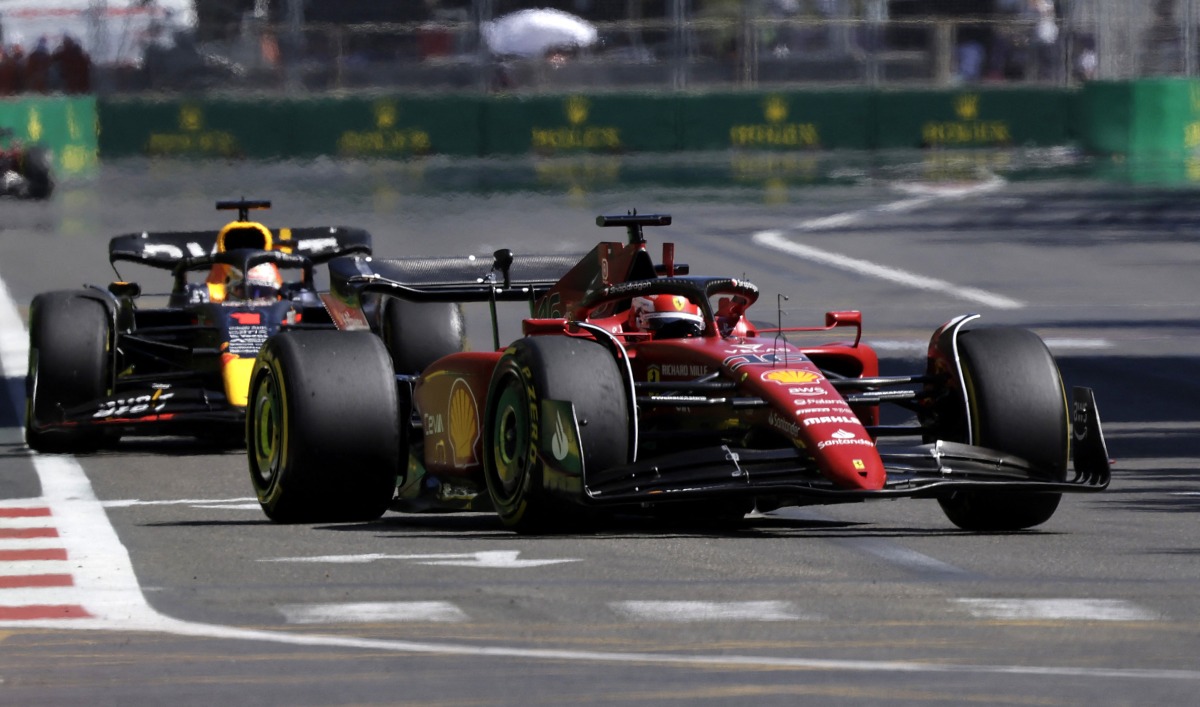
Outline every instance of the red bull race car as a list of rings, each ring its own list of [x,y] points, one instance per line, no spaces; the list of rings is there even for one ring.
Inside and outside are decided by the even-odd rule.
[[[626,242],[603,242],[583,257],[517,256],[503,249],[490,258],[337,259],[330,263],[332,304],[348,331],[283,331],[266,340],[251,374],[246,433],[250,475],[264,513],[280,523],[365,520],[393,511],[491,510],[516,531],[551,532],[612,513],[645,513],[670,517],[736,519],[755,509],[913,497],[935,499],[953,525],[976,531],[1025,529],[1050,520],[1064,493],[1102,491],[1110,481],[1109,461],[1092,390],[1076,387],[1068,397],[1056,363],[1040,337],[1025,329],[981,326],[977,315],[958,316],[932,333],[925,370],[902,376],[880,376],[877,353],[863,341],[859,311],[829,311],[821,328],[759,327],[748,316],[760,290],[742,278],[692,276],[667,243],[657,264],[649,253],[642,228],[670,224],[670,216],[599,216],[599,226],[627,228]],[[415,372],[394,365],[423,334],[408,321],[408,334],[375,335],[359,311],[372,295],[417,303],[492,302],[511,301],[530,302],[522,338],[491,350],[448,352]],[[800,346],[788,338],[827,331],[832,343]],[[902,408],[904,424],[882,424],[884,406]]]
[[[110,239],[109,263],[131,262],[172,272],[172,285],[162,306],[145,306],[140,285],[127,281],[36,295],[30,309],[30,363],[26,381],[26,442],[35,450],[49,452],[84,452],[128,434],[211,436],[235,442],[242,440],[249,374],[261,343],[280,330],[335,328],[313,283],[313,266],[339,256],[371,253],[371,235],[362,229],[339,227],[281,228],[274,230],[248,218],[250,210],[270,208],[270,201],[218,201],[217,209],[238,211],[238,217],[216,231],[132,233]]]

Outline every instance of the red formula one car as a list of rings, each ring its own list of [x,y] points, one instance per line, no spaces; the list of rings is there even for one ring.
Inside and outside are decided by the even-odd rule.
[[[651,261],[642,227],[670,224],[670,216],[600,216],[598,225],[627,227],[628,243],[603,242],[581,259],[515,256],[502,249],[493,258],[384,259],[340,258],[329,264],[339,321],[367,323],[356,308],[373,295],[416,303],[527,300],[532,310],[519,340],[491,351],[449,352],[416,372],[394,365],[428,331],[445,341],[443,315],[398,321],[382,338],[370,332],[283,332],[265,342],[252,373],[247,422],[249,468],[262,509],[281,522],[371,519],[387,510],[494,510],[507,525],[522,531],[554,530],[614,510],[727,519],[786,506],[914,497],[937,499],[951,523],[968,530],[1013,530],[1039,525],[1052,517],[1064,492],[1100,491],[1109,483],[1109,463],[1092,392],[1076,387],[1070,404],[1055,361],[1040,338],[1025,329],[978,327],[978,316],[960,316],[932,333],[926,369],[908,376],[880,377],[876,352],[862,342],[860,312],[830,312],[817,329],[760,328],[747,317],[760,291],[742,278],[690,276],[666,243],[659,264]],[[850,331],[844,342],[802,347],[788,342],[792,331]],[[880,425],[884,405],[907,409],[910,424]]]

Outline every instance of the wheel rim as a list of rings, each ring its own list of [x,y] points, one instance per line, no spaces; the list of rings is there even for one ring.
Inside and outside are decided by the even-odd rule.
[[[519,380],[511,376],[506,382],[496,404],[493,433],[493,457],[496,477],[506,497],[512,497],[522,482],[530,447],[527,405]]]
[[[251,442],[256,460],[255,470],[262,487],[268,486],[276,476],[281,465],[284,445],[283,434],[285,424],[283,419],[284,407],[273,377],[268,375],[263,377],[255,390],[251,415],[254,422]]]

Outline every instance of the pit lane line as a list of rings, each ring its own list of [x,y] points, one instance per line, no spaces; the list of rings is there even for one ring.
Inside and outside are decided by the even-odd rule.
[[[851,226],[872,214],[909,212],[939,201],[963,198],[1000,189],[1007,183],[1001,177],[994,176],[978,184],[945,186],[901,185],[897,188],[923,195],[863,209],[797,222],[786,228],[759,231],[752,235],[752,240],[760,246],[823,265],[917,289],[942,293],[955,298],[998,309],[1019,309],[1026,306],[1024,302],[982,289],[957,285],[947,281],[813,247],[791,240],[789,234],[827,230]]]
[[[88,616],[64,619],[2,620],[0,627],[150,632],[209,639],[252,641],[296,646],[348,648],[394,652],[621,664],[653,664],[684,667],[775,667],[788,669],[925,674],[976,674],[1125,679],[1200,681],[1200,670],[1143,669],[1054,666],[943,664],[902,661],[818,659],[746,655],[701,655],[544,649],[359,638],[319,634],[284,633],[178,620],[155,611],[146,601],[132,568],[129,553],[120,541],[79,462],[73,456],[32,454],[30,458],[42,485],[43,497],[20,501],[47,506],[74,570],[75,587],[63,589],[84,602]],[[24,377],[28,360],[28,340],[24,325],[4,282],[0,279],[0,370],[8,379]]]

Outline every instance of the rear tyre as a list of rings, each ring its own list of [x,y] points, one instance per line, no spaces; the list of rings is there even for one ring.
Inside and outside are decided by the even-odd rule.
[[[1045,481],[1062,481],[1066,478],[1068,458],[1068,412],[1064,387],[1055,361],[1040,337],[1028,330],[1013,328],[982,328],[961,332],[959,346],[975,444],[1022,457],[1046,473]],[[957,492],[939,502],[948,519],[962,529],[976,531],[1008,531],[1029,528],[1045,522],[1053,515],[1061,499],[1060,493]]]
[[[72,453],[94,451],[103,440],[103,432],[96,428],[66,427],[45,427],[63,420],[63,411],[105,397],[109,387],[111,323],[103,303],[76,291],[59,291],[40,294],[33,299],[30,312],[30,356],[26,384],[26,405],[25,438],[30,448],[40,452]]]
[[[307,331],[282,333],[269,338],[258,355],[251,378],[246,434],[250,475],[260,504],[269,519],[283,523],[364,521],[381,517],[390,503],[405,454],[401,444],[394,373],[386,350],[379,338],[367,332]]]
[[[580,431],[580,457],[584,470],[608,468],[628,462],[630,412],[619,367],[609,352],[601,345],[589,340],[557,336],[540,336],[520,339],[504,354],[495,368],[489,390],[484,423],[484,462],[486,483],[492,503],[504,524],[521,532],[543,532],[573,528],[589,516],[587,510],[549,492],[546,482],[546,464],[541,452],[545,445],[540,440],[553,441],[558,421],[545,419],[543,401],[571,402]],[[575,502],[583,503],[582,480],[578,480]]]
[[[44,149],[37,147],[27,149],[22,159],[22,174],[26,181],[28,196],[35,199],[46,199],[50,197],[54,188],[54,183],[49,156]]]
[[[383,302],[381,335],[391,355],[397,374],[417,374],[441,357],[465,350],[464,321],[461,307],[456,303],[418,303],[387,296]]]

